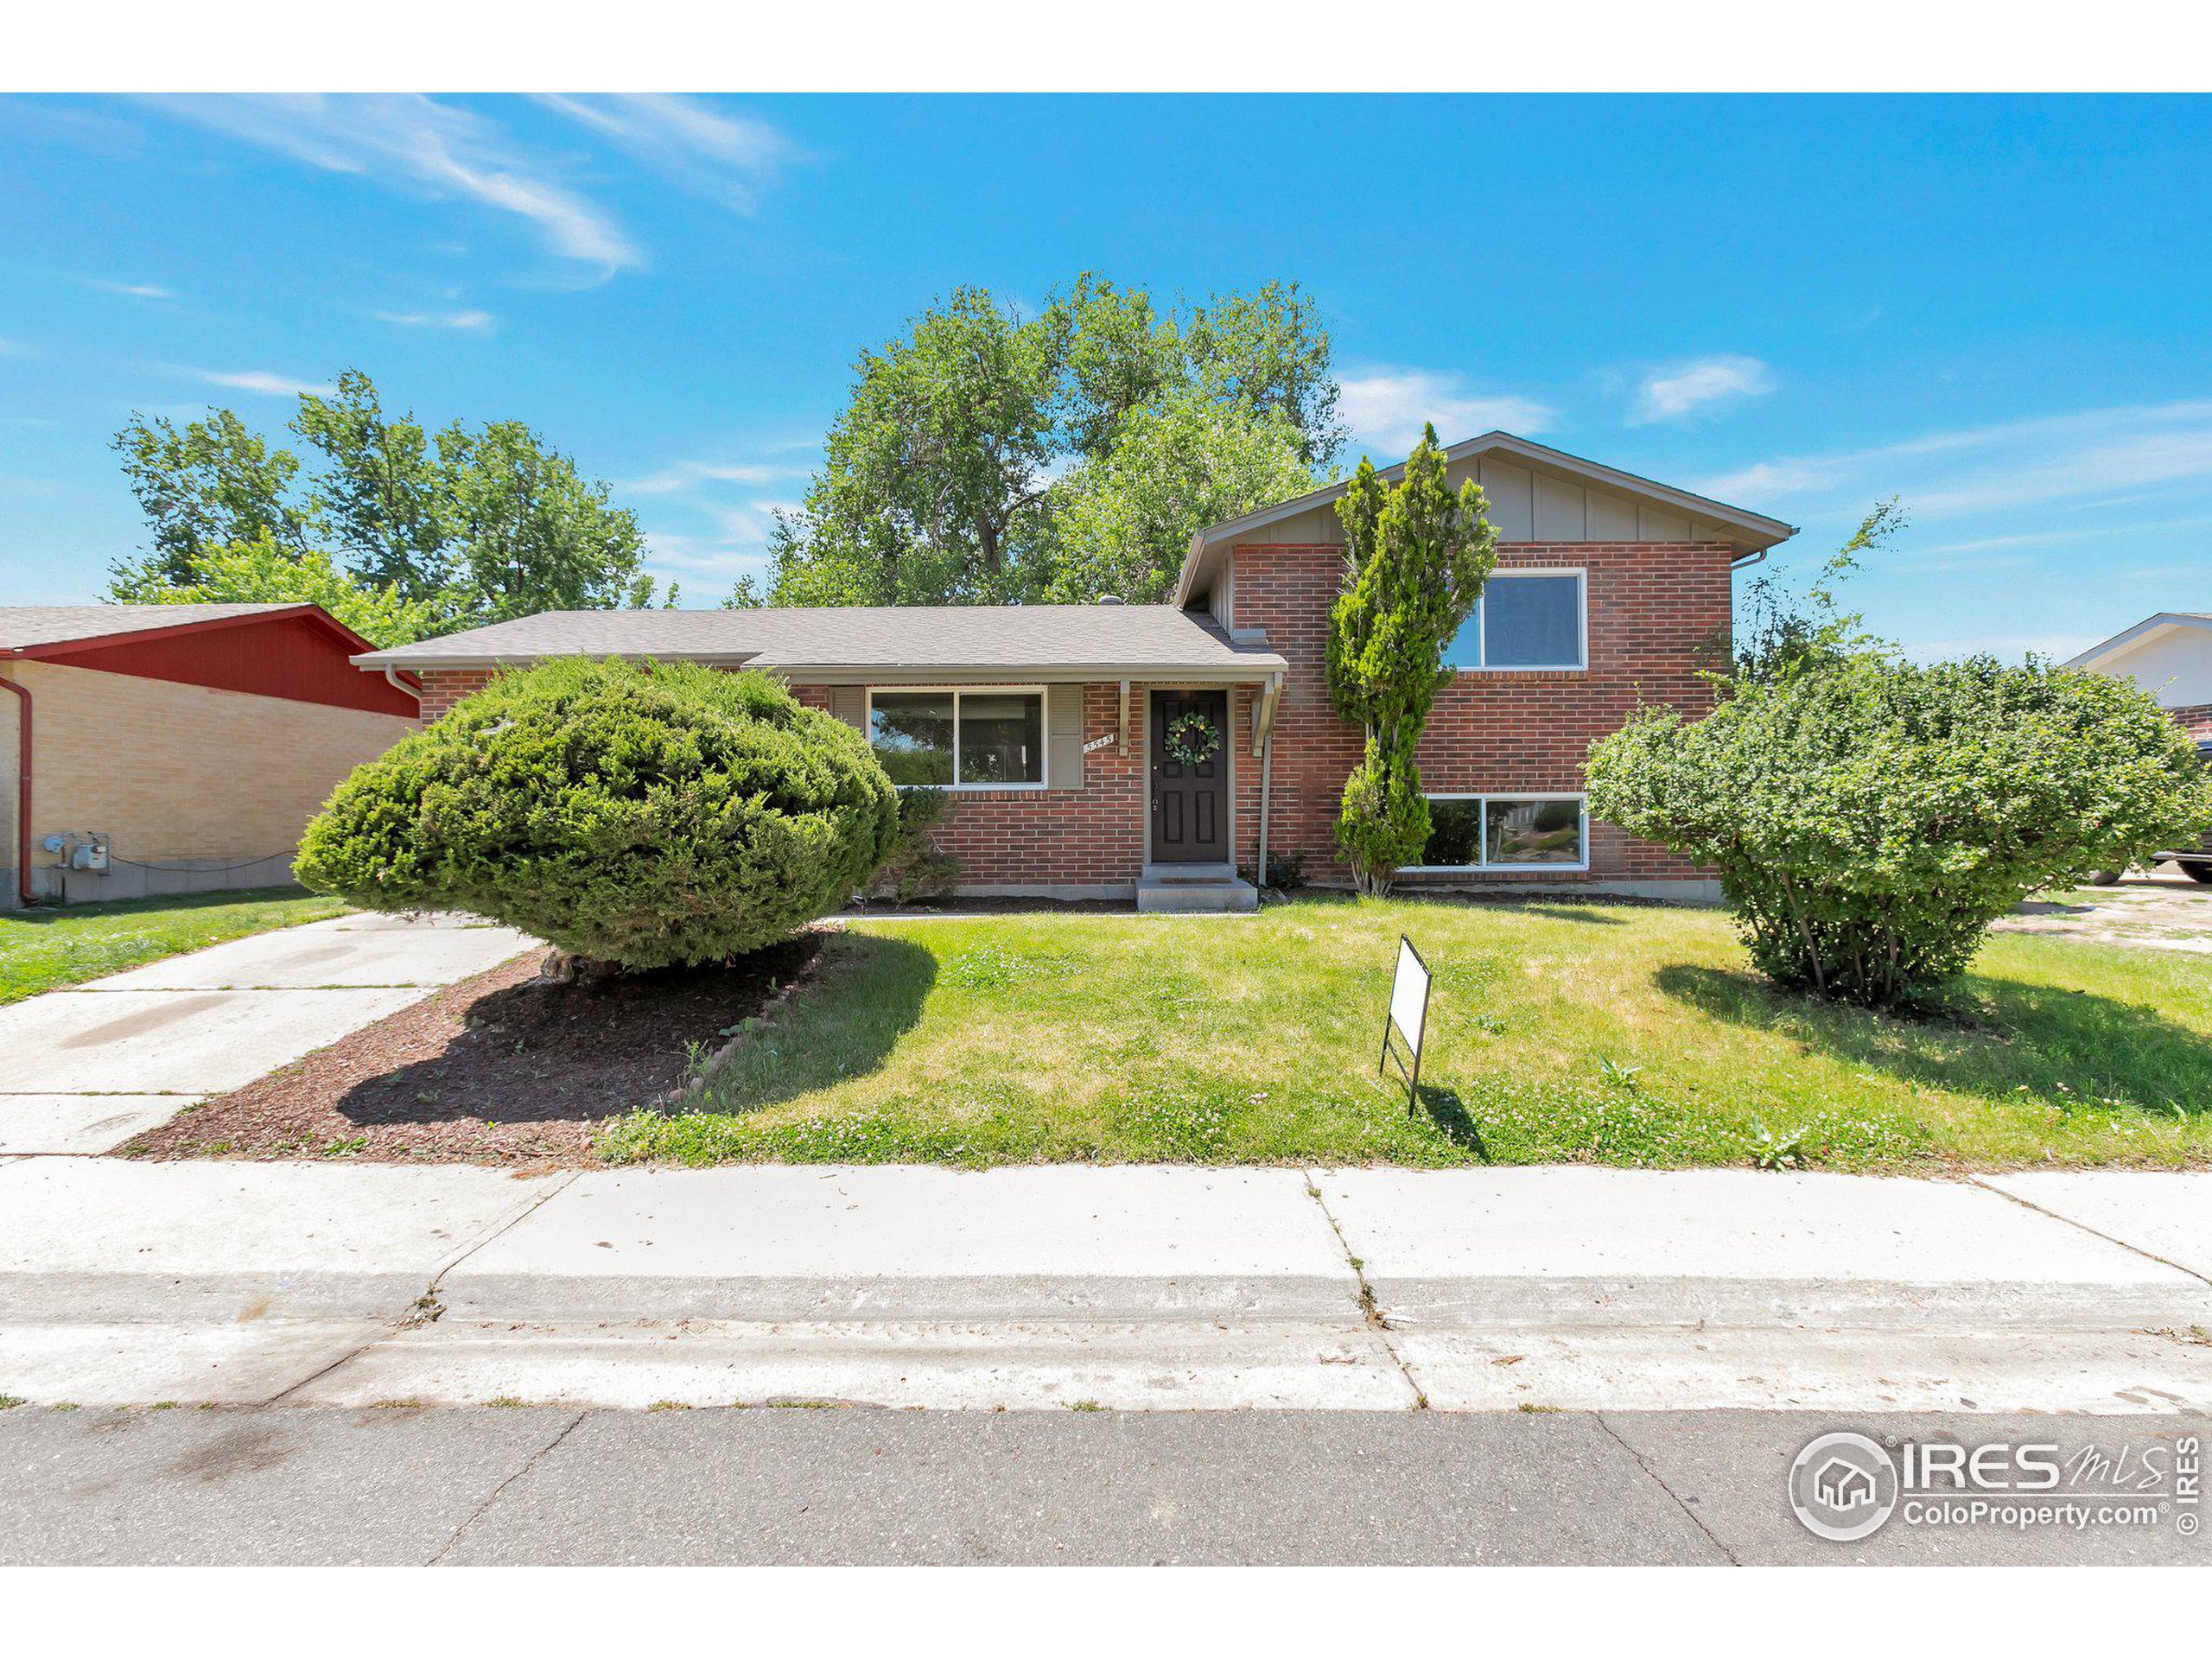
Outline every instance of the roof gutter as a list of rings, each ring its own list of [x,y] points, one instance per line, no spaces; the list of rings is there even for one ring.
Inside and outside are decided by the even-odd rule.
[[[16,868],[19,899],[26,908],[34,903],[30,858],[33,795],[33,698],[29,690],[11,677],[0,678],[0,686],[14,693],[18,700],[19,762],[16,793],[17,862]],[[19,661],[23,652],[18,647],[10,654]]]

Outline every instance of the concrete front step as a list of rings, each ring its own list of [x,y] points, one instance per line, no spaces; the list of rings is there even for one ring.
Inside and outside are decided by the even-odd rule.
[[[1142,880],[1137,889],[1137,908],[1141,913],[1219,913],[1255,912],[1258,906],[1257,891],[1251,882],[1233,877],[1159,877]]]

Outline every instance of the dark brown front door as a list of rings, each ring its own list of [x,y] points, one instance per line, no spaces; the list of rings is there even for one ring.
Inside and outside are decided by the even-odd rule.
[[[1150,693],[1151,861],[1159,863],[1224,863],[1229,861],[1228,817],[1229,741],[1225,690],[1155,690]],[[1168,728],[1192,714],[1203,717],[1211,726],[1214,741],[1205,760],[1193,765],[1177,760],[1167,753]],[[1185,736],[1196,735],[1186,724]]]

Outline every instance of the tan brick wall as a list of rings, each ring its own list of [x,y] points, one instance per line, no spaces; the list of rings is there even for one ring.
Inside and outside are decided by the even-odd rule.
[[[35,842],[52,832],[106,831],[118,857],[142,861],[251,858],[292,849],[306,822],[354,766],[381,753],[413,724],[396,716],[35,662],[16,662],[5,671],[29,690],[35,700],[34,867],[48,861]],[[7,731],[1,751],[10,853],[0,862],[13,865],[16,699],[5,696],[0,712]]]

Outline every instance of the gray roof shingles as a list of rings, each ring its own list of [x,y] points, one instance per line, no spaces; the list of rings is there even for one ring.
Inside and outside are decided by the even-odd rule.
[[[0,650],[27,648],[264,613],[298,609],[295,603],[234,604],[103,605],[0,607]]]
[[[1162,605],[840,607],[689,611],[644,610],[548,613],[354,658],[363,668],[475,666],[569,656],[682,658],[778,670],[991,671],[1042,672],[1116,669],[1204,672],[1244,670],[1257,675],[1283,670],[1283,659],[1263,646],[1236,645],[1210,617]]]

